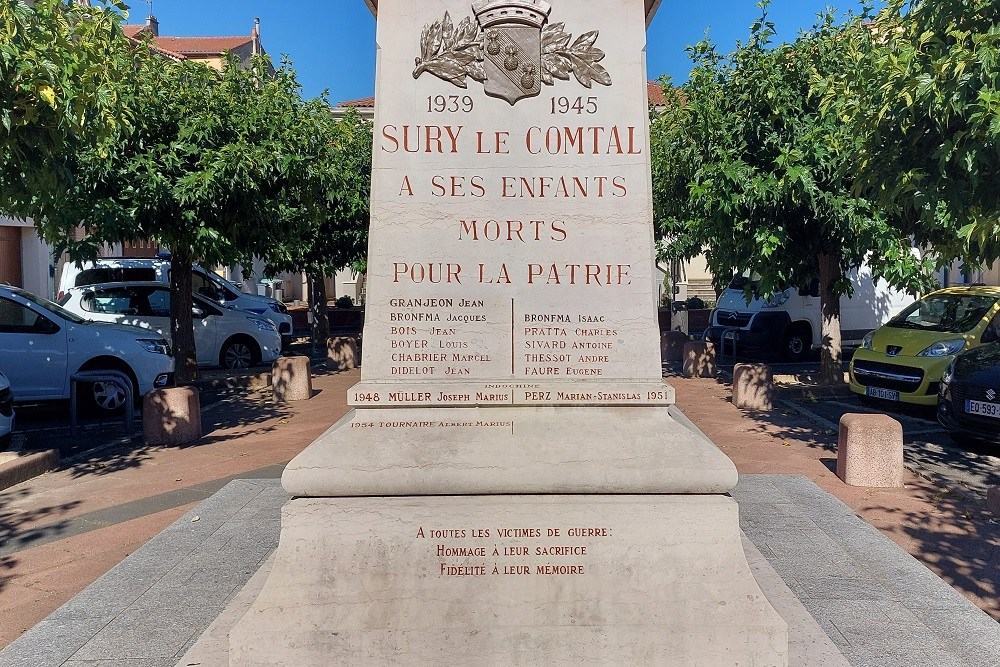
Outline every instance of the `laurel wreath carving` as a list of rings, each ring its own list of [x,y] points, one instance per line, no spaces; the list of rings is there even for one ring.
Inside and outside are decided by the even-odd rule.
[[[447,11],[443,19],[424,26],[421,37],[421,55],[415,59],[414,79],[419,78],[425,71],[462,88],[468,88],[468,77],[480,82],[487,80],[484,65],[484,36],[477,22],[471,17],[466,17],[456,27]],[[605,58],[605,52],[595,46],[600,31],[588,31],[571,43],[572,35],[566,32],[564,22],[545,26],[541,38],[541,81],[547,85],[554,85],[554,79],[569,80],[571,74],[588,90],[595,82],[607,86],[613,85],[611,76],[599,62]]]
[[[571,35],[565,31],[564,23],[557,23],[546,26],[542,33],[542,81],[548,85],[553,85],[555,77],[567,81],[571,72],[583,86],[589,89],[594,82],[607,86],[612,85],[612,80],[606,69],[598,63],[606,56],[604,52],[594,46],[600,31],[591,31],[580,35],[570,46]]]
[[[416,59],[416,67],[413,73],[415,79],[426,71],[461,88],[467,88],[467,76],[483,83],[486,79],[484,66],[483,39],[478,23],[471,17],[466,17],[455,27],[447,11],[442,19],[424,27],[421,37],[421,56]]]

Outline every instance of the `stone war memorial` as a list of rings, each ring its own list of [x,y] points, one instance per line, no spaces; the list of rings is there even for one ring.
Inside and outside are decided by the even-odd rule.
[[[281,540],[264,590],[230,634],[231,665],[432,664],[787,665],[787,629],[752,577],[741,543],[737,503],[726,494],[738,483],[735,465],[713,445],[669,416],[674,390],[662,382],[656,312],[644,30],[658,3],[636,0],[371,0],[377,19],[378,59],[365,355],[361,381],[349,393],[353,410],[288,465],[281,481],[293,498],[283,509]]]

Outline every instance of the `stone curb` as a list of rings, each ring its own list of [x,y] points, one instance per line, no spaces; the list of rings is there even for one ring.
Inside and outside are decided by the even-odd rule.
[[[0,491],[26,481],[58,467],[60,462],[58,450],[46,450],[23,453],[17,458],[0,465]]]

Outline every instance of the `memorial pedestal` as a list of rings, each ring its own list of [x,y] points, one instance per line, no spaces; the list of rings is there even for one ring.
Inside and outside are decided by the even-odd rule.
[[[614,496],[429,497],[360,499],[295,499],[284,508],[282,542],[268,583],[253,609],[233,632],[232,665],[432,664],[473,665],[630,665],[729,664],[778,665],[787,644],[784,625],[767,603],[748,570],[740,541],[737,503],[719,496]],[[464,558],[446,555],[465,551],[484,555]],[[435,533],[466,536],[434,538]]]
[[[432,664],[730,664],[783,665],[787,658],[787,628],[762,595],[747,566],[741,544],[737,503],[723,494],[737,483],[735,467],[717,448],[674,421],[662,407],[574,408],[374,409],[354,411],[288,465],[282,480],[286,490],[299,496],[284,508],[281,540],[273,570],[261,595],[231,634],[231,665]]]
[[[379,0],[379,44],[362,382],[348,393],[354,411],[288,465],[282,484],[296,498],[287,506],[274,569],[257,601],[231,634],[231,665],[440,664],[786,665],[787,627],[762,596],[742,551],[736,503],[724,495],[738,482],[735,467],[714,445],[675,422],[667,412],[674,393],[662,381],[656,309],[647,89],[644,54],[645,25],[658,3],[641,0]]]

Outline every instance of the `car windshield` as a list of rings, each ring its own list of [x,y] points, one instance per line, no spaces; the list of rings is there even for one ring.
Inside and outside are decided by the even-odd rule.
[[[926,297],[909,306],[887,323],[889,327],[955,333],[965,333],[978,326],[997,301],[997,297],[971,294],[939,294]]]
[[[29,292],[22,290],[14,290],[17,295],[59,316],[64,319],[77,324],[81,324],[87,321],[83,318],[46,299],[37,296]]]

